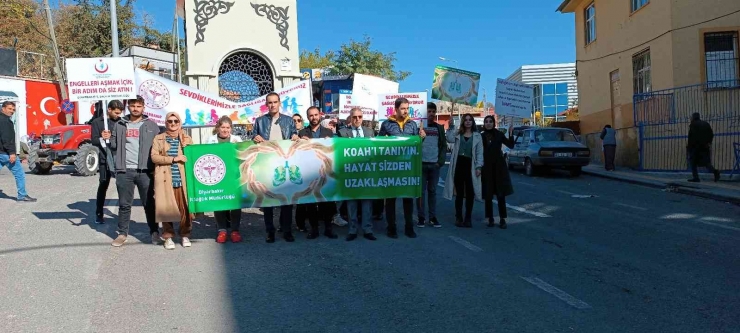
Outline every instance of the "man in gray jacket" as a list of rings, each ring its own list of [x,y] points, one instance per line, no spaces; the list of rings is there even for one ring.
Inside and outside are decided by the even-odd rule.
[[[118,248],[126,242],[129,231],[131,209],[134,197],[134,187],[138,189],[140,199],[144,207],[146,219],[151,237],[152,244],[158,244],[160,240],[157,223],[155,221],[154,192],[153,175],[154,167],[150,155],[154,137],[161,131],[157,124],[144,115],[144,100],[141,96],[128,101],[128,109],[130,114],[124,117],[109,131],[103,131],[103,139],[110,139],[110,146],[113,151],[116,176],[116,184],[119,200],[119,209],[118,236],[111,245]]]

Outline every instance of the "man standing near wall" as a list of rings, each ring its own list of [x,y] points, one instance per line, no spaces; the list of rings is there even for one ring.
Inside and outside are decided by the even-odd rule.
[[[395,114],[391,116],[382,124],[379,132],[379,136],[412,136],[419,135],[423,140],[426,136],[424,129],[419,129],[417,124],[409,117],[409,101],[402,97],[395,100]],[[396,204],[397,198],[389,198],[385,200],[385,212],[387,224],[387,235],[391,238],[398,238],[396,222]],[[402,200],[405,223],[405,235],[410,238],[416,238],[413,222],[414,198],[403,198]]]
[[[114,152],[116,179],[116,186],[118,191],[119,205],[118,237],[113,241],[112,246],[117,247],[123,246],[128,237],[131,212],[134,196],[134,188],[138,189],[139,197],[144,207],[145,214],[151,237],[152,244],[158,244],[160,240],[158,229],[158,225],[155,220],[153,173],[154,169],[150,153],[154,138],[160,131],[158,125],[144,114],[145,105],[143,97],[137,95],[137,99],[128,100],[129,115],[124,117],[109,131],[103,133],[103,138],[110,138],[111,148]]]
[[[266,105],[268,108],[268,113],[259,117],[255,120],[253,132],[255,136],[253,140],[257,145],[267,141],[277,141],[289,139],[295,141],[299,139],[293,119],[289,116],[280,114],[280,98],[277,93],[273,92],[266,96]],[[288,242],[294,242],[294,237],[291,232],[292,218],[292,205],[280,206],[280,223],[284,238]],[[275,243],[275,228],[273,220],[274,214],[274,207],[264,207],[264,218],[267,234],[266,243]]]
[[[687,180],[690,182],[700,182],[698,171],[699,166],[705,167],[714,174],[714,181],[717,182],[720,177],[720,172],[713,167],[711,161],[711,146],[714,136],[713,131],[709,123],[700,119],[700,113],[693,113],[688,135],[687,150],[689,154],[692,174],[692,179]]]
[[[14,176],[17,189],[17,202],[36,202],[37,200],[31,197],[26,193],[25,182],[25,173],[23,169],[22,163],[16,151],[16,139],[15,126],[11,119],[16,110],[16,103],[9,101],[2,102],[2,112],[0,112],[0,168],[7,166]]]
[[[91,122],[91,137],[92,145],[98,147],[99,151],[99,165],[98,169],[99,177],[99,184],[96,197],[96,223],[100,224],[104,224],[104,204],[106,197],[106,193],[115,168],[114,164],[108,162],[113,160],[113,156],[108,156],[109,151],[101,144],[100,139],[110,139],[110,132],[105,132],[104,122],[107,121],[109,129],[115,128],[116,123],[119,121],[123,108],[123,103],[118,100],[111,100],[108,105],[107,116],[102,115]]]

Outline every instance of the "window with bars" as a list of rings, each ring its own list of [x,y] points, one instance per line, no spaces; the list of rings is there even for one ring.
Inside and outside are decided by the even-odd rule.
[[[587,7],[584,12],[585,32],[585,45],[592,43],[596,38],[596,31],[595,4],[593,3]]]
[[[734,87],[739,85],[738,79],[740,78],[740,57],[738,53],[738,32],[719,32],[717,33],[706,33],[704,37],[706,80],[713,87]]]
[[[634,12],[648,4],[651,1],[649,0],[631,0],[631,12]]]
[[[633,94],[644,94],[652,91],[651,82],[651,67],[650,50],[648,49],[633,56],[632,60],[633,68]]]

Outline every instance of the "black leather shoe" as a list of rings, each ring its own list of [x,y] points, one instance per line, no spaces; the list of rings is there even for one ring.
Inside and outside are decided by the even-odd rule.
[[[502,218],[501,220],[500,218],[500,228],[503,229],[507,229],[507,225],[506,220]]]
[[[416,238],[417,236],[417,234],[413,231],[415,230],[406,230],[405,235],[409,238]]]
[[[339,237],[336,234],[331,231],[327,231],[323,234],[328,238],[332,239],[336,239]]]
[[[398,236],[396,232],[388,232],[387,235],[389,238],[396,239],[398,238]]]
[[[269,232],[266,238],[266,242],[269,243],[274,243],[275,241],[275,233],[273,232]]]
[[[374,241],[378,239],[371,233],[368,234],[364,234],[364,236],[363,237],[368,240]]]
[[[358,238],[357,234],[348,234],[346,238],[346,241],[353,241]]]
[[[286,232],[285,234],[284,232],[283,238],[284,238],[286,242],[294,242],[295,240],[294,236],[290,232]]]
[[[318,238],[319,234],[318,231],[312,231],[314,230],[310,231],[307,237],[307,239],[314,239]]]

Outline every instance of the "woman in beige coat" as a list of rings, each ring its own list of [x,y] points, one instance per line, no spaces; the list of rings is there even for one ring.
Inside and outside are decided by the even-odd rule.
[[[192,143],[192,139],[182,131],[181,119],[177,113],[171,112],[165,117],[166,123],[166,132],[155,136],[151,152],[151,156],[155,166],[154,178],[156,221],[163,223],[163,238],[165,239],[164,248],[172,251],[176,247],[172,239],[175,233],[173,222],[180,222],[179,231],[183,247],[190,247],[191,243],[189,239],[192,229],[192,217],[189,212],[185,179],[184,164],[187,160],[183,153],[183,148]]]
[[[456,220],[456,227],[472,228],[472,211],[474,204],[474,200],[482,201],[481,170],[484,164],[482,138],[476,130],[475,120],[471,115],[467,114],[462,117],[462,123],[458,131],[451,129],[446,133],[447,141],[454,144],[445,184],[444,197],[451,201],[454,194],[455,198]],[[464,218],[462,213],[463,199],[465,199],[465,213]]]

